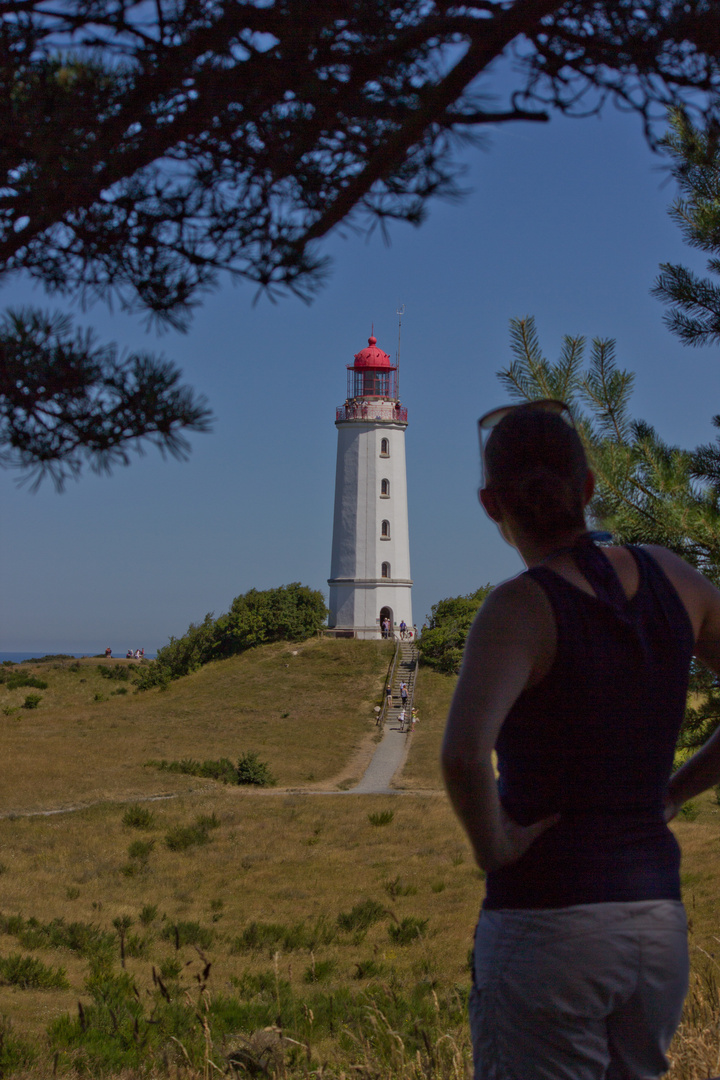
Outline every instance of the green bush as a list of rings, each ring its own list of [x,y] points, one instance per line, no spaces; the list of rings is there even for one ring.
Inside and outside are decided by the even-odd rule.
[[[180,825],[174,827],[165,835],[165,843],[169,850],[176,852],[184,851],[194,846],[207,844],[211,839],[209,834],[210,830],[219,826],[219,822],[214,814],[209,817],[200,815],[193,824],[184,826]]]
[[[336,929],[321,918],[315,924],[299,923],[292,924],[253,922],[249,923],[231,945],[231,952],[239,953],[266,949],[271,952],[279,947],[284,953],[300,949],[307,950],[331,944],[336,935]]]
[[[126,810],[122,819],[122,824],[127,827],[146,830],[154,827],[155,821],[154,815],[149,809],[138,804],[131,804]]]
[[[38,689],[47,689],[48,685],[46,681],[31,675],[24,671],[13,672],[6,674],[0,668],[0,683],[4,683],[7,689],[10,690],[27,687],[32,687]]]
[[[367,899],[358,903],[348,912],[342,912],[337,917],[338,928],[346,932],[350,932],[358,930],[367,930],[370,926],[387,917],[388,911],[383,905],[371,899]]]
[[[390,810],[377,812],[368,814],[368,821],[374,826],[378,827],[390,824],[394,817],[394,811]]]
[[[424,662],[442,672],[451,673],[459,671],[468,631],[480,606],[491,590],[491,585],[481,586],[475,593],[444,599],[433,605],[427,628],[423,630],[418,642],[421,657]]]
[[[141,910],[139,917],[140,921],[143,926],[148,926],[154,922],[158,915],[158,909],[157,905],[151,904],[145,904]]]
[[[230,760],[226,758],[221,759],[200,761],[193,759],[183,759],[179,761],[154,760],[148,761],[147,765],[164,771],[213,779],[225,783],[238,784],[237,770]]]
[[[25,698],[22,707],[29,710],[37,708],[42,700],[42,695],[38,694],[28,694]]]
[[[5,1016],[0,1016],[0,1076],[4,1077],[20,1070],[30,1068],[36,1059],[36,1050],[22,1038],[15,1036],[10,1019]]]
[[[44,964],[36,958],[12,953],[9,957],[0,958],[0,981],[7,985],[17,986],[23,989],[37,988],[48,989],[67,989],[69,985],[64,968],[52,968]]]
[[[129,681],[132,675],[136,669],[127,664],[123,665],[97,665],[97,669],[101,677],[110,680]]]
[[[161,933],[162,939],[174,942],[177,949],[187,945],[196,945],[204,949],[209,948],[215,938],[215,932],[210,928],[202,927],[198,922],[188,921],[179,921],[175,923],[166,923]]]
[[[128,846],[128,856],[132,859],[136,859],[140,861],[147,861],[155,845],[155,840],[144,841],[140,840],[135,840]]]
[[[270,771],[269,766],[266,762],[260,760],[256,751],[249,751],[241,756],[238,761],[236,773],[237,777],[236,782],[241,785],[274,786],[276,781]]]
[[[303,975],[303,981],[307,983],[313,983],[325,981],[333,974],[336,968],[336,964],[334,960],[330,959],[314,962],[306,969]]]
[[[402,919],[400,923],[396,924],[391,924],[388,928],[388,932],[391,939],[395,944],[402,945],[408,945],[413,943],[424,934],[428,922],[427,918],[423,920],[410,916]]]

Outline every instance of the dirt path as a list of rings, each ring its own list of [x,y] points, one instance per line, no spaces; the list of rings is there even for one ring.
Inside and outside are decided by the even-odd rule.
[[[347,794],[398,794],[397,789],[391,787],[392,778],[401,770],[404,765],[409,748],[410,734],[401,732],[397,721],[385,723],[383,736],[359,783],[354,787],[348,790]]]

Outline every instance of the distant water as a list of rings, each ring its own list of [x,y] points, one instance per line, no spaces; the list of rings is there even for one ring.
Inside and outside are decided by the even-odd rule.
[[[28,660],[41,658],[47,655],[58,655],[58,653],[53,651],[49,652],[47,651],[37,650],[32,652],[0,652],[0,663],[6,661],[10,661],[14,663],[21,663]],[[93,655],[92,653],[84,652],[63,652],[62,655],[80,658]],[[113,653],[113,659],[125,659],[125,654]],[[145,659],[154,659],[156,654],[146,652]]]

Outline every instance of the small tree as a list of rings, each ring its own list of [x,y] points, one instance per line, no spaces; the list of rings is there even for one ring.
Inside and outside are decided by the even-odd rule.
[[[437,670],[446,673],[455,673],[459,671],[467,635],[478,609],[491,590],[491,585],[484,585],[471,594],[445,599],[432,606],[428,627],[424,629],[418,643],[421,656],[423,661]]]

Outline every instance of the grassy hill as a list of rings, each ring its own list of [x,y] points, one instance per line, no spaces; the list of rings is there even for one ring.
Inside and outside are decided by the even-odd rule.
[[[33,667],[47,689],[0,687],[5,780],[0,801],[0,960],[0,1075],[123,1077],[232,1075],[230,1058],[238,1074],[426,1079],[462,1078],[470,1053],[464,1013],[471,931],[482,896],[482,880],[438,783],[437,752],[453,680],[422,670],[417,699],[420,715],[397,796],[355,796],[342,793],[374,748],[374,704],[379,704],[391,652],[384,642],[310,641],[299,645],[273,645],[209,666],[161,691],[135,695],[127,682],[101,676],[97,661]],[[716,984],[719,806],[708,796],[698,802],[697,817],[675,826],[684,850],[683,872],[697,974],[684,1032],[676,1044],[673,1080],[699,1080],[717,1072]],[[277,777],[278,787],[254,791],[145,767],[147,759],[232,758],[255,749]],[[80,805],[85,809],[48,816],[22,814]],[[43,694],[36,710],[19,707],[29,692]],[[175,797],[145,802],[154,793]]]

